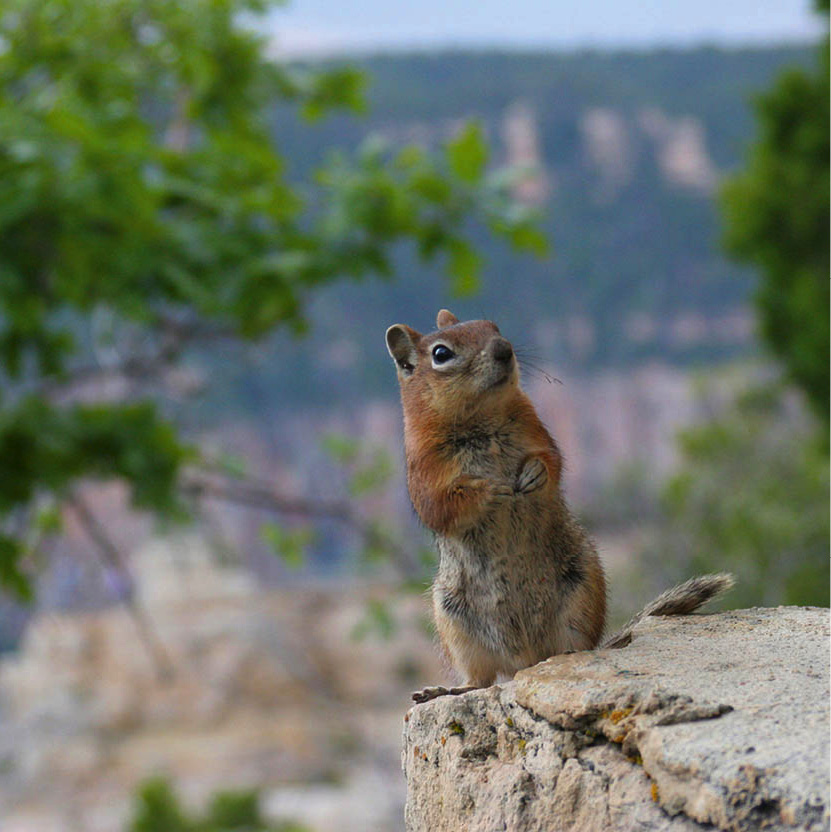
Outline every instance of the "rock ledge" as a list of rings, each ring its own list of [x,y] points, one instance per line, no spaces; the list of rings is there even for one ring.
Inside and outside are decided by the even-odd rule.
[[[731,830],[784,829],[823,830],[829,829],[829,613],[826,609],[784,607],[670,618],[650,618],[637,627],[632,643],[624,649],[589,652],[555,657],[521,672],[509,683],[456,697],[446,696],[411,709],[405,718],[403,762],[408,788],[406,823],[410,832],[493,832],[497,830],[598,830]]]

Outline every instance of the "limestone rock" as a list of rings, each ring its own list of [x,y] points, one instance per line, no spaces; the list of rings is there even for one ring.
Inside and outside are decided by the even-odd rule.
[[[406,823],[411,832],[523,830],[620,830],[732,830],[783,829],[822,830],[829,829],[829,613],[816,608],[777,608],[647,620],[638,626],[632,644],[621,650],[594,651],[555,657],[517,674],[513,682],[456,697],[446,696],[412,709],[405,719],[403,762],[408,788]]]

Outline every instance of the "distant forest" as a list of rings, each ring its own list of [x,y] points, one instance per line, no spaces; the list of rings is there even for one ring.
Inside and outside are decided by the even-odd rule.
[[[245,412],[259,415],[362,397],[390,397],[396,392],[382,337],[390,323],[403,322],[425,331],[432,328],[436,309],[447,304],[460,316],[496,319],[506,337],[531,349],[542,363],[576,372],[625,367],[655,359],[683,366],[715,363],[755,349],[751,338],[712,337],[701,321],[728,321],[745,308],[754,286],[753,275],[726,260],[719,251],[718,179],[739,164],[752,133],[752,99],[784,66],[811,62],[810,48],[783,48],[666,50],[646,52],[546,54],[488,52],[419,54],[370,58],[357,63],[369,76],[369,112],[364,118],[332,116],[310,127],[288,109],[274,109],[274,135],[298,178],[338,148],[352,150],[370,135],[380,135],[394,149],[410,142],[436,147],[466,118],[479,119],[488,134],[494,166],[522,160],[529,147],[538,150],[543,176],[531,197],[538,202],[554,252],[545,261],[518,255],[483,235],[478,243],[487,261],[481,292],[469,299],[453,299],[437,271],[423,267],[410,250],[398,253],[395,280],[356,285],[343,282],[321,292],[312,302],[312,332],[299,341],[282,334],[256,350],[251,361],[225,355],[197,356],[215,383],[201,416],[208,421]]]

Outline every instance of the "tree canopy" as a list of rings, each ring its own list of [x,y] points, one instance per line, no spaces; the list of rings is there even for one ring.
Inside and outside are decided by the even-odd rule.
[[[806,395],[827,428],[829,417],[829,231],[829,62],[828,40],[824,37],[814,72],[794,69],[782,73],[770,90],[759,97],[756,104],[758,135],[751,148],[747,168],[727,183],[723,195],[727,248],[734,256],[759,268],[760,274],[757,302],[762,336]],[[819,10],[827,16],[828,0],[821,0]]]
[[[795,419],[793,401],[785,385],[771,383],[742,390],[725,414],[681,434],[682,471],[671,479],[663,495],[664,527],[646,556],[658,564],[669,547],[674,548],[674,566],[685,572],[729,568],[740,575],[730,602],[737,605],[789,603],[829,605],[829,465],[827,435],[829,412],[829,105],[828,42],[824,37],[815,71],[785,70],[757,104],[758,136],[752,147],[746,169],[727,183],[723,195],[727,246],[735,256],[759,268],[757,305],[762,337],[784,364],[787,381],[801,388],[824,429],[816,438],[816,421]],[[819,6],[827,13],[827,1]]]
[[[172,518],[185,515],[178,489],[183,465],[196,460],[199,452],[182,440],[171,412],[161,412],[153,392],[167,367],[192,345],[224,339],[258,339],[280,326],[302,333],[308,299],[317,288],[337,279],[391,275],[391,249],[411,244],[421,258],[443,262],[454,287],[461,292],[474,288],[480,259],[469,239],[472,221],[478,221],[519,248],[541,251],[545,245],[527,212],[508,202],[504,180],[488,172],[488,150],[479,127],[470,123],[436,156],[410,146],[393,155],[377,142],[366,142],[356,155],[334,157],[308,181],[292,182],[268,129],[267,116],[276,101],[292,102],[312,121],[334,108],[362,110],[365,77],[347,68],[317,71],[268,59],[268,42],[254,27],[275,3],[259,0],[9,0],[0,13],[0,373],[0,581],[24,595],[29,588],[21,563],[43,533],[54,531],[56,501],[65,501],[90,522],[75,489],[84,478],[119,479],[128,483],[134,505]],[[130,381],[130,394],[109,395],[102,383],[116,376]]]
[[[791,604],[829,605],[829,516],[828,512],[829,468],[826,450],[812,437],[806,442],[806,425],[795,423],[792,404],[776,385],[746,388],[728,410],[714,421],[685,431],[680,438],[681,467],[678,473],[670,479],[661,497],[659,533],[647,548],[646,559],[668,582],[703,572],[729,570],[738,573],[738,583],[727,600],[731,606]]]

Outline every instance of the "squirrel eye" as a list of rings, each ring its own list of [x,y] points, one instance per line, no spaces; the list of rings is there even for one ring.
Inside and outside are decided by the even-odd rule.
[[[434,345],[432,352],[432,356],[435,363],[440,364],[444,363],[454,357],[454,352],[446,346],[442,344]]]

